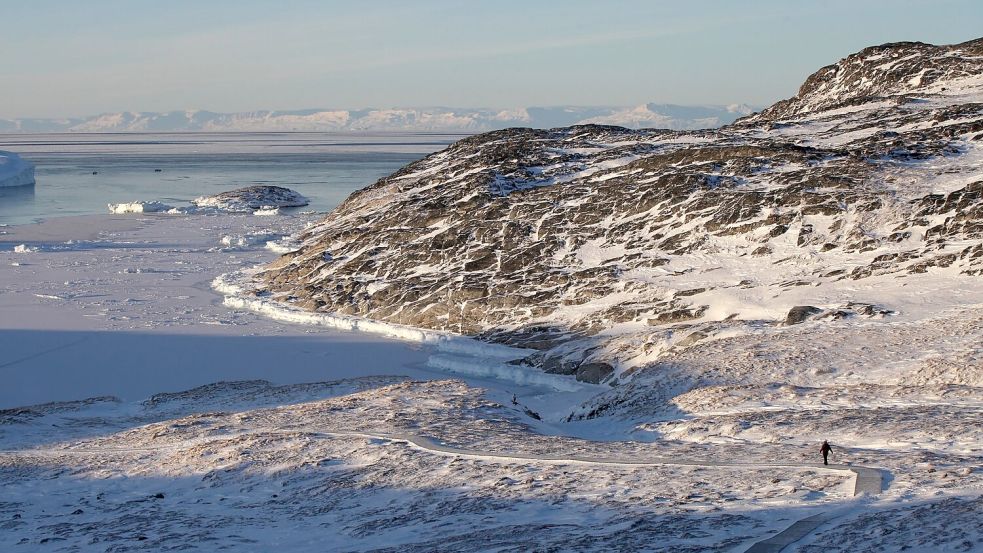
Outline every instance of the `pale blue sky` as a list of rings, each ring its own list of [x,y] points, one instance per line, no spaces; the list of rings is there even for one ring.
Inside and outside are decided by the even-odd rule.
[[[983,0],[681,1],[477,0],[439,1],[85,0],[0,0],[0,81],[0,117],[59,117],[115,111],[162,111],[196,108],[218,111],[409,106],[504,107],[555,105],[633,105],[649,102],[689,104],[766,104],[791,95],[809,73],[865,46],[900,40],[953,43],[983,36]]]

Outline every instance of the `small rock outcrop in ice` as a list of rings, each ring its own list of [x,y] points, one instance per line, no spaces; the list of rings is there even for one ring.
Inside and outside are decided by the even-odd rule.
[[[110,213],[116,214],[139,213],[164,212],[173,209],[172,206],[156,201],[136,201],[127,203],[109,204],[108,206]]]
[[[5,187],[26,186],[35,184],[35,166],[31,163],[23,159],[18,155],[12,152],[4,151],[0,151],[0,187]]]
[[[283,187],[263,185],[243,188],[210,196],[203,196],[191,201],[197,207],[212,207],[223,211],[240,212],[253,212],[257,210],[271,211],[281,207],[298,207],[308,205],[308,199],[295,191]]]
[[[262,216],[279,215],[281,207],[298,207],[308,205],[308,199],[296,192],[287,188],[275,186],[253,186],[221,193],[213,196],[202,196],[192,201],[193,205],[184,207],[174,207],[158,201],[137,201],[107,205],[111,214],[163,212],[174,214],[249,213]]]

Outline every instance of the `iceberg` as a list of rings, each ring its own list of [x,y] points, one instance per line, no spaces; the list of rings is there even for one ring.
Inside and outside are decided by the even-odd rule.
[[[35,185],[35,166],[31,163],[23,159],[18,155],[12,152],[4,151],[0,151],[0,188],[7,187]]]

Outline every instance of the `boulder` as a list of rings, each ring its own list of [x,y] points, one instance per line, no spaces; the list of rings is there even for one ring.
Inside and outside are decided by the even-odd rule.
[[[805,305],[803,306],[796,306],[790,309],[785,320],[785,325],[789,326],[801,323],[822,312],[823,310],[817,307]]]

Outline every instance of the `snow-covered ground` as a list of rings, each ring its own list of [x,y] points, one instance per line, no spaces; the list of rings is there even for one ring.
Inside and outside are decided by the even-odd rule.
[[[9,187],[33,185],[35,182],[35,168],[33,164],[23,159],[16,153],[5,151],[0,151],[0,187]]]
[[[876,541],[889,550],[971,550],[980,544],[979,400],[969,387],[942,386],[932,398],[872,387],[711,387],[677,398],[678,410],[637,428],[630,418],[564,422],[579,404],[609,389],[507,363],[510,351],[446,335],[350,320],[305,320],[301,311],[242,308],[217,292],[235,284],[215,277],[246,270],[291,247],[289,236],[318,217],[312,214],[277,215],[144,213],[52,219],[42,224],[0,227],[0,484],[0,551],[64,551],[160,549],[279,551],[581,550],[742,551],[805,517],[824,512],[830,519],[788,550],[863,550]],[[834,444],[833,462],[886,468],[883,493],[853,497],[852,474],[839,467],[818,467],[810,434],[820,435],[824,424],[877,426],[879,443],[862,446],[848,436]],[[908,334],[892,322],[898,348],[929,342],[962,350],[976,320],[960,314],[949,341]],[[766,350],[766,336],[759,343],[733,344],[782,365],[789,352]],[[469,455],[425,447],[406,436],[428,438]],[[902,417],[871,415],[870,406],[899,409]],[[802,347],[801,362],[815,352]]]

